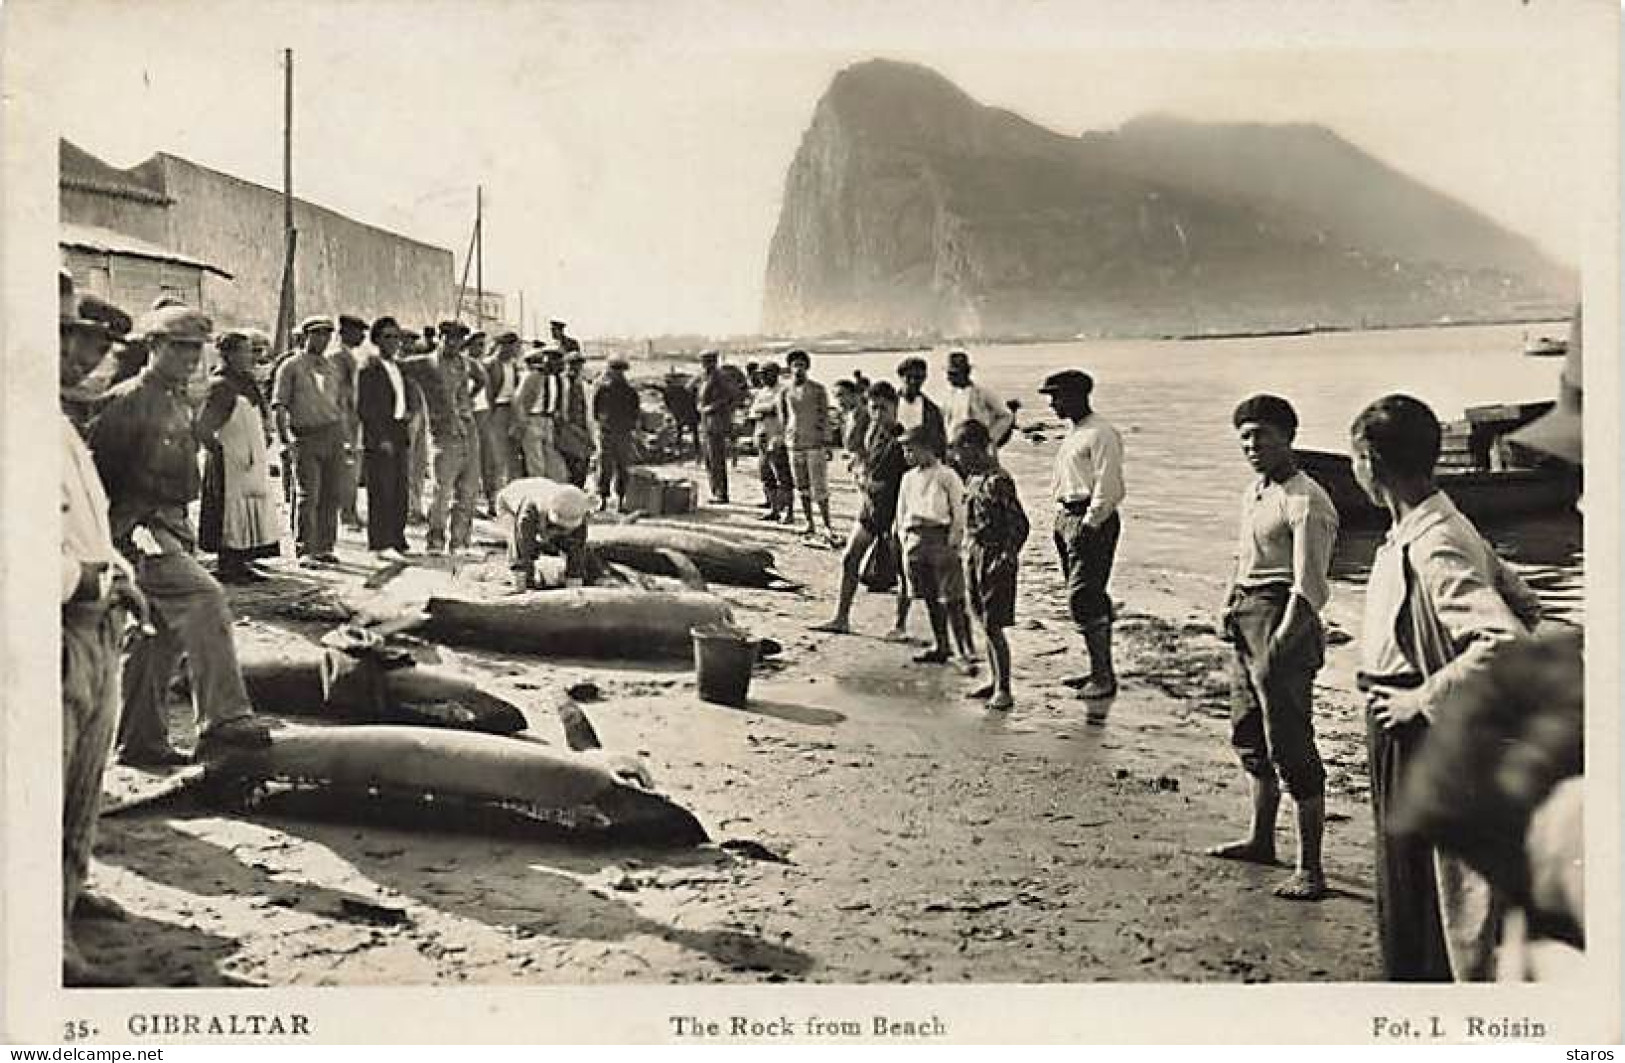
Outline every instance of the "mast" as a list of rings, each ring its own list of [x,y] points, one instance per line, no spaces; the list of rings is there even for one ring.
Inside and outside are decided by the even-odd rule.
[[[273,350],[279,355],[290,347],[296,309],[295,302],[295,259],[297,243],[297,230],[294,224],[292,181],[292,141],[294,56],[291,47],[284,50],[284,94],[283,149],[284,176],[283,195],[284,217],[284,257]]]

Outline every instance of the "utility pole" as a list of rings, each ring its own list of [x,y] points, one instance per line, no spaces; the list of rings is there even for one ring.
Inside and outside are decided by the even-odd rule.
[[[283,139],[284,182],[283,191],[284,219],[284,258],[273,351],[278,355],[290,349],[296,311],[295,298],[295,261],[297,242],[297,230],[294,223],[292,180],[293,60],[293,50],[287,47],[284,51],[284,106]]]

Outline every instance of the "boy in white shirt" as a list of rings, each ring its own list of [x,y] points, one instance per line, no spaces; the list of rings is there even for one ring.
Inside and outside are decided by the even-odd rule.
[[[903,437],[904,455],[912,467],[901,480],[896,520],[910,596],[926,604],[934,638],[934,647],[914,656],[915,663],[945,664],[953,655],[949,639],[951,622],[967,671],[971,670],[970,657],[971,638],[965,604],[963,573],[958,554],[965,534],[965,488],[958,474],[940,461],[929,429],[922,425],[909,430]]]

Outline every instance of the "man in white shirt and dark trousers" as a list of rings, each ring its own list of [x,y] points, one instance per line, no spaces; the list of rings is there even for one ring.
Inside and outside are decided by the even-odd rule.
[[[1256,395],[1239,404],[1232,418],[1245,457],[1258,477],[1243,493],[1237,570],[1225,610],[1224,625],[1236,652],[1232,689],[1232,743],[1252,784],[1252,819],[1249,837],[1208,850],[1215,857],[1274,866],[1276,861],[1275,828],[1282,782],[1296,804],[1300,855],[1295,873],[1274,890],[1276,896],[1291,900],[1317,901],[1327,894],[1321,858],[1324,817],[1325,772],[1315,744],[1311,708],[1313,678],[1324,660],[1324,636],[1318,616],[1330,595],[1328,575],[1339,524],[1335,507],[1322,487],[1297,468],[1292,448],[1298,420],[1289,402],[1273,395]]]
[[[410,420],[421,400],[396,363],[403,332],[394,318],[385,315],[374,322],[369,330],[372,346],[357,371],[356,408],[361,427],[367,489],[367,535],[369,549],[386,560],[399,560],[409,549],[405,532],[409,501]]]
[[[1084,637],[1092,666],[1089,676],[1067,682],[1078,687],[1081,698],[1104,699],[1115,696],[1118,687],[1112,661],[1111,630],[1114,612],[1107,588],[1121,529],[1118,508],[1125,495],[1122,439],[1116,428],[1091,409],[1092,377],[1081,370],[1067,370],[1048,376],[1038,391],[1049,396],[1053,411],[1074,425],[1057,452],[1052,493],[1058,508],[1054,524],[1054,539],[1065,578],[1070,614]]]

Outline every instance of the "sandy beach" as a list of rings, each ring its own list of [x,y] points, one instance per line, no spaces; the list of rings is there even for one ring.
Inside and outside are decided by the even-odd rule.
[[[1286,871],[1214,861],[1201,850],[1243,832],[1247,784],[1227,745],[1227,648],[1216,635],[1211,586],[1143,565],[1120,564],[1114,579],[1122,691],[1100,719],[1060,681],[1087,668],[1080,639],[1070,630],[1042,498],[1023,484],[1034,530],[1024,555],[1014,650],[1015,710],[992,714],[963,695],[979,682],[949,668],[910,664],[908,648],[883,641],[894,599],[860,590],[851,637],[808,632],[832,607],[839,555],[758,520],[754,461],[740,459],[734,503],[682,518],[771,548],[797,592],[715,587],[750,631],[781,641],[784,653],[755,673],[749,706],[739,710],[698,701],[690,667],[523,658],[421,647],[529,707],[569,684],[591,679],[603,696],[585,706],[607,749],[644,756],[660,789],[698,815],[714,842],[698,849],[638,849],[368,822],[365,816],[233,815],[186,798],[102,819],[92,881],[129,910],[129,920],[78,924],[87,957],[146,985],[367,985],[724,982],[1360,981],[1378,977],[1362,726],[1352,680],[1352,600],[1327,613],[1332,646],[1317,689],[1317,726],[1329,775],[1327,865],[1334,895],[1320,904],[1295,904],[1269,895]],[[373,569],[358,537],[346,535],[337,572],[313,575],[288,568],[262,587],[232,589],[240,646],[319,637]],[[494,525],[481,520],[475,535],[490,546],[486,563],[463,563],[457,577],[498,590],[506,574]],[[834,484],[837,527],[848,526],[856,499],[847,483]],[[1289,857],[1295,843],[1283,814],[1279,849]],[[109,789],[129,789],[130,769],[114,769]],[[557,742],[557,726],[542,712],[536,730]],[[910,631],[925,632],[923,610],[915,608]]]

